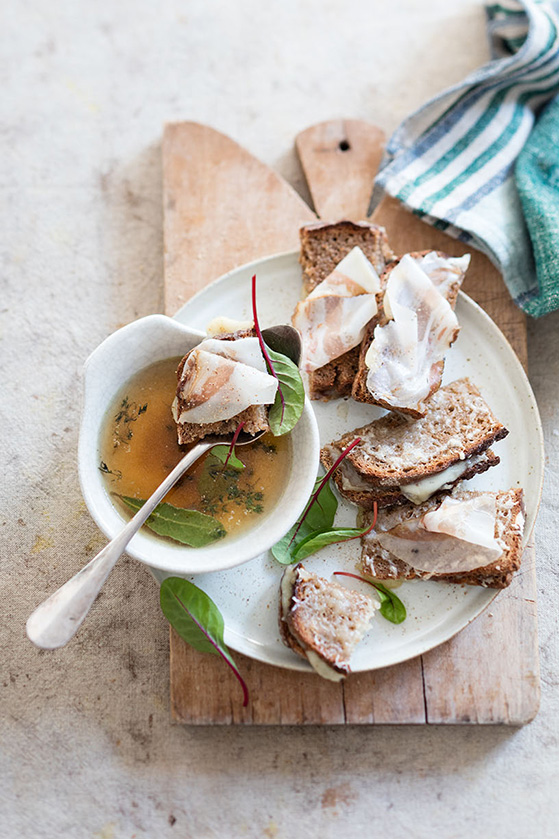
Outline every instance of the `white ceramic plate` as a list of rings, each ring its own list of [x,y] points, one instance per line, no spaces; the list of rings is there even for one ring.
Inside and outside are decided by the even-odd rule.
[[[532,531],[540,499],[543,476],[543,449],[541,424],[535,399],[520,363],[502,333],[480,307],[462,293],[455,308],[462,328],[459,337],[447,355],[444,383],[466,375],[477,385],[489,404],[511,433],[494,447],[502,463],[468,482],[469,488],[494,490],[520,486],[524,489],[527,515],[525,541]],[[482,588],[417,581],[403,583],[397,591],[409,611],[406,621],[397,627],[377,615],[372,627],[351,660],[353,672],[376,669],[410,659],[446,641],[473,620],[492,601],[496,592]],[[268,554],[232,570],[190,578],[211,596],[223,613],[226,627],[225,640],[232,649],[267,663],[297,670],[310,670],[309,665],[282,644],[277,629],[278,589],[283,568]],[[262,327],[289,321],[301,292],[301,274],[297,252],[273,256],[239,268],[220,278],[189,301],[176,315],[179,321],[201,331],[217,314],[242,319],[251,319],[250,280],[253,273],[257,275],[258,305]],[[348,399],[314,404],[322,445],[385,413],[380,409]],[[360,549],[358,540],[342,545],[334,545],[305,560],[306,567],[329,578],[334,570],[355,571]],[[355,525],[356,507],[341,499],[336,522]],[[365,583],[355,582],[355,587],[367,588]],[[160,581],[164,575],[154,572]],[[343,584],[353,584],[347,577]]]

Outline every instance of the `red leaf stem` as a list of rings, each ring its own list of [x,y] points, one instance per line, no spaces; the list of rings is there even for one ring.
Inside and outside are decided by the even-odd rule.
[[[200,622],[196,620],[192,613],[177,595],[173,593],[173,595],[190,617],[192,620],[205,636],[228,666],[232,671],[239,682],[243,691],[243,707],[248,706],[249,696],[248,688],[243,678],[233,662],[229,660],[204,627]]]
[[[340,572],[337,571],[332,573],[335,576],[343,576],[355,579],[373,585],[370,581],[363,577],[353,573],[340,571]]]
[[[223,466],[222,473],[226,468],[228,463],[234,451],[235,446],[242,429],[245,424],[244,420],[238,425],[231,442],[228,453]]]
[[[326,484],[337,467],[353,448],[361,442],[361,438],[358,437],[342,452],[333,465],[326,474],[322,480],[314,494],[311,497],[299,521],[291,539],[289,545],[292,544],[310,509],[317,499]]]
[[[258,319],[256,301],[256,275],[252,275],[252,307],[255,330],[259,341],[261,350],[264,357],[269,368],[271,375],[276,378],[278,385],[278,390],[282,405],[282,409],[280,423],[283,421],[285,410],[285,401],[279,379],[276,373],[266,347],[261,331]]]

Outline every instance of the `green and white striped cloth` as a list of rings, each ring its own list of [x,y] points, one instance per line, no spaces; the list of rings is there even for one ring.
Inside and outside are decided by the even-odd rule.
[[[375,186],[372,204],[376,204],[384,192],[396,197],[427,222],[486,253],[502,273],[515,302],[534,317],[559,308],[559,98],[555,99],[559,91],[559,23],[551,4],[537,0],[504,0],[487,5],[488,29],[494,59],[451,88],[444,91],[404,121],[391,138]],[[542,113],[534,129],[536,115]]]

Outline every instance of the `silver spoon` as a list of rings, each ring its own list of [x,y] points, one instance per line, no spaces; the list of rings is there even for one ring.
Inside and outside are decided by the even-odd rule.
[[[117,536],[112,539],[94,558],[46,600],[36,608],[27,621],[26,630],[29,639],[37,646],[44,649],[54,649],[65,645],[73,637],[89,611],[105,581],[130,541],[171,488],[195,461],[217,444],[230,444],[232,436],[209,436],[188,451],[175,467]],[[240,434],[235,446],[248,445],[266,433],[263,431],[253,436]]]
[[[26,622],[26,631],[29,639],[37,646],[44,649],[55,649],[63,646],[74,636],[90,609],[105,581],[130,541],[167,493],[192,464],[216,444],[231,444],[232,435],[207,437],[190,449],[119,534],[86,565],[46,600],[36,608]],[[290,326],[277,326],[263,331],[263,336],[272,348],[290,357],[296,364],[299,360],[301,348],[299,334]],[[262,432],[253,436],[241,432],[235,446],[247,445],[254,442],[266,432]]]

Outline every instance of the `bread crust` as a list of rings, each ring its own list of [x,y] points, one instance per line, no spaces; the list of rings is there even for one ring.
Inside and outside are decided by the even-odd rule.
[[[385,531],[410,518],[419,518],[429,511],[437,508],[441,504],[440,500],[432,499],[417,507],[409,505],[382,512],[377,519],[375,530],[362,540],[361,572],[365,575],[379,580],[392,579],[406,580],[417,579],[427,579],[440,582],[474,585],[491,588],[501,589],[510,585],[514,574],[520,567],[522,558],[522,529],[516,526],[519,516],[524,516],[523,490],[518,488],[492,493],[496,497],[497,510],[496,533],[500,533],[506,547],[501,556],[488,565],[465,572],[446,574],[431,574],[413,569],[403,561],[379,546],[374,534],[379,530]],[[478,496],[484,493],[457,491],[452,496],[464,500]],[[366,513],[366,519],[372,514]]]
[[[353,490],[344,488],[342,474],[337,469],[332,476],[339,493],[349,501],[366,510],[373,510],[375,502],[379,509],[399,505],[409,505],[410,501],[399,489],[399,485],[381,487],[372,485],[371,489]],[[458,484],[486,471],[490,468],[499,464],[501,459],[489,449],[483,453],[483,459],[474,463],[459,477],[445,485],[445,488],[436,491],[430,498],[441,498],[451,493]],[[326,447],[321,450],[321,462],[326,470],[330,469],[334,462],[331,451]]]
[[[333,271],[337,264],[356,246],[360,247],[379,275],[383,274],[387,264],[395,260],[395,255],[389,245],[387,236],[384,228],[366,221],[356,222],[342,219],[337,221],[321,221],[300,227],[300,262],[303,273],[303,289],[306,296]]]
[[[415,482],[423,478],[440,472],[457,462],[479,454],[507,435],[508,431],[492,412],[474,384],[467,378],[461,378],[443,387],[428,401],[426,416],[413,422],[396,413],[390,413],[365,426],[347,433],[332,444],[342,451],[358,436],[362,440],[348,455],[348,460],[358,472],[377,486],[392,487]]]
[[[295,568],[287,568],[285,574],[294,574],[287,612],[283,609],[284,598],[282,592],[280,598],[279,623],[280,634],[284,643],[300,656],[308,659],[307,653],[312,652],[337,673],[347,675],[350,671],[349,660],[354,647],[361,638],[375,611],[375,606],[369,597],[311,573],[301,563]]]
[[[380,277],[384,274],[386,265],[394,259],[394,254],[389,245],[384,228],[365,221],[359,222],[341,220],[336,222],[321,221],[303,226],[300,230],[301,249],[300,260],[303,271],[303,289],[306,296],[333,271],[336,266],[354,247],[358,246],[373,265]],[[325,401],[350,395],[359,364],[359,345],[309,374],[309,390],[311,399]],[[381,291],[377,296],[377,306],[380,310],[384,287],[381,282]],[[374,326],[378,321],[378,314],[373,320]]]

